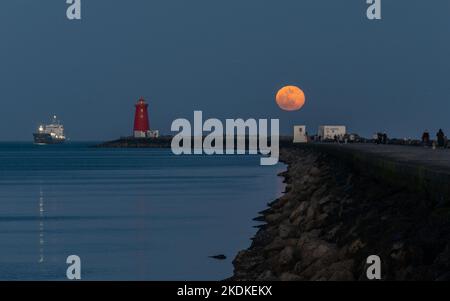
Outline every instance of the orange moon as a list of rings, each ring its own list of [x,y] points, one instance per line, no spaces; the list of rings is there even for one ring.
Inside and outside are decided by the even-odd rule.
[[[295,111],[300,109],[304,106],[305,102],[305,95],[303,91],[299,88],[295,86],[286,86],[279,90],[276,96],[276,101],[278,105],[282,110],[291,111]]]

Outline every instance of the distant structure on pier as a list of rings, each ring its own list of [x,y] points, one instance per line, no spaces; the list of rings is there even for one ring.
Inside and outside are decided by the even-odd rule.
[[[346,126],[338,125],[322,125],[321,127],[320,125],[318,132],[318,136],[320,140],[335,140],[336,138],[341,139],[346,135]]]
[[[150,125],[148,113],[148,105],[144,99],[140,98],[135,106],[134,130],[134,138],[159,138],[159,130],[150,130]]]
[[[297,125],[295,126],[294,127],[294,143],[307,143],[308,141],[308,139],[306,131],[306,126],[304,125]]]

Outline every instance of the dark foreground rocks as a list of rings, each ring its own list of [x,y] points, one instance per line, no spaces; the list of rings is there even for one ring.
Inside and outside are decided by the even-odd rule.
[[[250,248],[239,253],[234,261],[235,271],[232,280],[279,280],[288,281],[311,280],[366,280],[367,258],[371,255],[378,255],[382,262],[382,280],[450,280],[450,208],[438,207],[424,197],[409,190],[388,185],[363,174],[354,172],[326,155],[306,150],[284,148],[281,154],[282,159],[288,164],[288,170],[283,173],[287,186],[285,195],[269,205],[258,220],[266,221],[254,238]]]

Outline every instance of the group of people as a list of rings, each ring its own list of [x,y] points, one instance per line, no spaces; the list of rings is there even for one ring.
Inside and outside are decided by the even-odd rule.
[[[432,140],[431,136],[428,130],[425,130],[422,135],[421,144],[426,147],[431,147],[435,148],[436,147],[443,148],[450,147],[448,140],[442,129],[438,129],[440,130],[436,134],[436,139]],[[378,132],[373,135],[372,141],[377,144],[387,144],[391,143],[396,144],[401,144],[418,145],[413,141],[409,140],[409,141],[405,138],[404,142],[399,142],[398,139],[390,140],[385,132],[384,133]]]
[[[388,142],[388,137],[386,133],[382,133],[378,132],[380,133],[376,133],[373,138],[376,144],[387,144]]]
[[[437,146],[434,141],[431,141],[430,135],[428,131],[429,130],[425,130],[422,136],[422,144],[427,147],[429,146],[446,147],[448,142],[447,138],[444,133],[442,129],[439,129],[439,130],[436,135],[437,140]]]

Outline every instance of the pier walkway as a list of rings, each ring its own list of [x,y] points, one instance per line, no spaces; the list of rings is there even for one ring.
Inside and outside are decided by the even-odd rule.
[[[344,164],[349,164],[355,169],[362,173],[374,176],[381,181],[387,182],[392,185],[403,186],[415,191],[427,194],[433,201],[450,203],[450,149],[436,149],[413,146],[389,145],[363,144],[343,144],[311,143],[300,147],[308,148],[328,154]]]
[[[390,145],[362,144],[319,144],[326,147],[349,149],[349,150],[367,153],[372,155],[405,164],[417,165],[433,169],[437,171],[450,173],[450,149],[440,149],[438,148],[434,150],[430,147],[429,148],[414,146]]]

